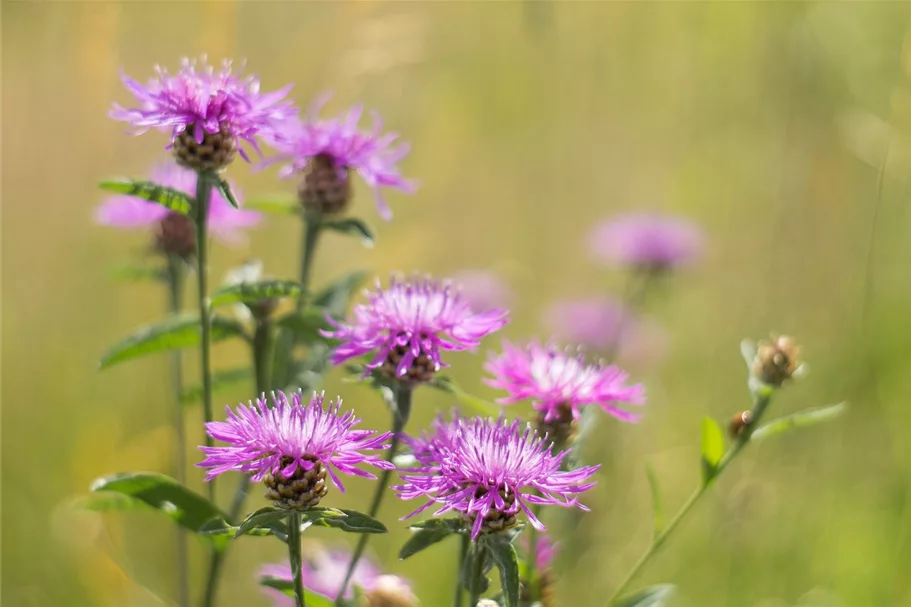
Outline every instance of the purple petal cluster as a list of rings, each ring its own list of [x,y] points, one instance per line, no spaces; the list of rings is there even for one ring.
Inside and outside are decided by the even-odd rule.
[[[391,359],[395,363],[394,372],[397,377],[403,377],[417,360],[429,364],[435,371],[447,366],[441,359],[441,350],[463,350],[476,348],[483,337],[503,327],[507,322],[507,312],[498,308],[475,314],[468,303],[452,285],[427,278],[397,279],[393,277],[388,288],[383,289],[378,282],[374,290],[367,293],[368,303],[354,306],[352,319],[344,323],[332,322],[336,329],[324,335],[341,341],[331,356],[332,363],[338,365],[350,359],[369,354],[373,357],[365,367],[368,372],[382,366]]]
[[[378,113],[372,112],[373,123],[369,131],[360,130],[358,124],[363,112],[363,106],[359,104],[344,114],[326,119],[319,119],[319,113],[328,98],[325,94],[314,101],[305,119],[288,124],[286,129],[270,138],[270,144],[280,152],[275,161],[288,161],[279,174],[286,177],[298,171],[304,171],[316,156],[327,157],[340,173],[340,177],[345,179],[347,170],[355,171],[374,192],[378,212],[383,219],[390,220],[393,215],[381,192],[381,188],[389,187],[411,194],[415,189],[415,184],[401,175],[397,164],[410,152],[410,144],[397,142],[399,135],[393,132],[382,134],[383,123]]]
[[[140,107],[128,108],[115,104],[110,113],[111,118],[128,122],[141,134],[151,128],[171,131],[171,144],[176,137],[192,126],[196,143],[202,143],[205,133],[216,134],[225,125],[238,144],[242,139],[258,151],[254,136],[270,134],[283,123],[296,115],[296,109],[291,101],[285,99],[291,89],[290,85],[272,93],[261,93],[258,77],[236,75],[230,61],[224,61],[218,72],[202,57],[199,62],[184,58],[177,73],[171,74],[161,66],[155,66],[155,76],[144,85],[124,74],[121,80],[137,101]],[[250,160],[239,144],[239,151],[244,160]]]
[[[572,471],[560,471],[561,463],[568,451],[552,455],[549,443],[535,433],[529,425],[503,419],[465,419],[457,416],[448,424],[438,419],[433,434],[423,438],[413,453],[418,466],[399,472],[403,484],[392,487],[402,499],[428,499],[427,503],[408,516],[413,516],[436,504],[440,506],[435,516],[454,510],[472,521],[472,538],[478,537],[486,519],[492,514],[513,515],[522,510],[537,529],[545,528],[529,508],[530,504],[573,506],[587,510],[578,500],[578,496],[596,484],[588,481],[600,466],[582,467]]]
[[[655,269],[670,269],[693,262],[702,254],[702,233],[696,224],[683,218],[649,213],[634,213],[605,221],[593,228],[589,239],[590,251],[596,259],[605,263]]]
[[[268,475],[278,473],[289,478],[300,468],[309,471],[318,463],[324,465],[336,487],[345,491],[335,471],[375,479],[374,475],[359,469],[357,465],[366,464],[389,470],[394,465],[366,452],[388,449],[389,432],[378,434],[371,430],[358,430],[353,428],[362,420],[355,418],[353,411],[341,413],[341,399],[329,403],[327,409],[323,407],[324,396],[316,393],[308,404],[304,404],[301,392],[293,393],[290,400],[280,391],[273,394],[274,406],[270,408],[264,396],[248,406],[240,404],[235,412],[227,407],[227,421],[214,421],[206,423],[206,430],[213,439],[224,442],[227,446],[199,447],[207,457],[197,466],[209,469],[206,476],[207,481],[227,471],[238,471],[251,474],[254,481],[260,481]]]
[[[621,420],[631,422],[639,421],[640,415],[617,407],[617,403],[640,405],[644,403],[644,388],[639,384],[627,385],[628,375],[615,366],[588,363],[584,356],[563,351],[552,345],[543,345],[533,341],[522,349],[504,341],[503,354],[491,356],[486,365],[486,369],[493,377],[484,381],[493,387],[505,390],[510,395],[497,401],[503,404],[510,404],[530,398],[535,409],[543,413],[545,422],[557,419],[561,416],[561,408],[569,407],[574,420],[579,420],[582,406],[594,404]]]
[[[536,537],[534,549],[534,556],[535,568],[538,572],[545,571],[551,567],[556,556],[558,545],[546,534],[539,533]],[[529,538],[526,534],[521,534],[519,542],[520,546],[526,555],[531,549]]]
[[[116,195],[108,198],[94,210],[97,223],[123,229],[149,228],[164,219],[171,211],[156,203],[127,195]],[[262,220],[262,215],[255,211],[233,208],[216,187],[212,192],[208,212],[208,226],[212,233],[225,242],[238,243],[243,241],[243,230],[257,225]],[[172,162],[167,162],[154,167],[149,177],[152,182],[195,196],[197,174]],[[236,199],[241,203],[243,197],[230,179],[229,184]]]

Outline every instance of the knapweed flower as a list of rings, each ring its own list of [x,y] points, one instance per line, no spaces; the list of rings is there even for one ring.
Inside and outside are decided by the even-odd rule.
[[[225,61],[217,72],[203,57],[198,61],[183,58],[178,73],[172,74],[159,66],[155,66],[155,76],[143,85],[124,74],[121,80],[137,100],[139,107],[125,108],[115,104],[110,114],[112,118],[128,122],[137,129],[137,135],[153,128],[172,132],[168,149],[173,148],[178,162],[196,171],[218,171],[226,167],[238,151],[245,160],[250,160],[240,144],[241,139],[258,152],[255,136],[268,134],[297,114],[291,101],[285,99],[292,86],[269,93],[261,93],[258,77],[236,75],[230,61]]]
[[[408,516],[413,516],[435,505],[441,506],[434,515],[455,511],[471,524],[472,539],[476,539],[481,532],[497,532],[515,526],[520,509],[528,516],[530,523],[538,529],[545,528],[529,508],[529,504],[572,506],[587,510],[578,500],[578,495],[595,485],[589,480],[599,466],[581,467],[572,471],[560,471],[561,463],[569,452],[552,453],[549,442],[519,421],[509,422],[504,419],[466,419],[456,416],[450,424],[438,422],[434,433],[421,440],[422,446],[413,450],[417,465],[399,473],[403,484],[392,487],[402,499],[428,499],[426,503]]]
[[[561,342],[574,344],[588,348],[597,352],[611,352],[620,348],[625,336],[633,327],[634,320],[618,300],[608,297],[558,301],[551,305],[544,313],[544,322]]]
[[[306,405],[300,392],[292,394],[290,401],[283,392],[272,393],[274,406],[270,409],[264,396],[248,406],[240,404],[235,412],[227,407],[227,422],[215,421],[206,423],[206,430],[213,439],[227,443],[227,446],[199,447],[207,457],[197,466],[209,469],[206,476],[207,482],[226,471],[238,471],[250,474],[255,482],[264,481],[267,488],[266,497],[282,507],[305,510],[318,504],[328,491],[326,476],[344,493],[344,489],[335,471],[375,479],[374,475],[357,468],[360,463],[391,470],[393,465],[363,451],[385,450],[390,433],[377,434],[373,431],[353,429],[360,422],[351,411],[340,413],[341,399],[329,403],[328,409],[323,407],[323,395],[315,394]]]
[[[173,212],[161,205],[128,195],[117,195],[109,197],[94,210],[97,223],[123,229],[144,229],[153,228],[155,232],[155,246],[157,250],[187,257],[196,253],[195,228],[190,218]],[[234,244],[244,242],[244,230],[257,225],[261,220],[261,214],[254,211],[233,208],[218,190],[213,189],[208,210],[208,226],[212,233],[223,242]],[[193,171],[183,168],[172,162],[159,165],[153,169],[149,177],[152,182],[195,196],[196,175]],[[232,191],[239,203],[243,198],[231,183]]]
[[[459,287],[461,293],[473,310],[481,312],[497,308],[508,308],[514,299],[515,293],[499,274],[491,270],[477,270],[462,270],[452,276],[452,282]]]
[[[591,254],[598,260],[607,263],[650,270],[668,270],[695,261],[702,253],[702,233],[694,222],[681,218],[657,214],[637,213],[606,220],[592,230],[589,241]]]
[[[371,559],[365,556],[359,560],[343,598],[350,600],[354,597],[353,586],[359,587],[364,592],[367,605],[362,607],[413,607],[417,602],[406,579],[397,576],[383,575],[378,565]],[[306,547],[302,569],[302,581],[305,588],[314,593],[334,599],[342,586],[352,555],[349,550],[338,548]],[[275,578],[287,581],[292,581],[292,572],[289,564],[272,564],[261,567],[258,578]],[[267,593],[275,599],[274,606],[279,607],[293,606],[293,600],[283,593],[266,588]]]
[[[539,431],[547,433],[559,448],[571,440],[575,432],[575,423],[579,420],[583,406],[597,405],[614,417],[629,422],[638,421],[640,415],[621,408],[617,404],[640,405],[644,403],[644,389],[640,384],[627,385],[627,374],[616,367],[587,362],[584,356],[532,341],[524,349],[504,341],[502,354],[491,356],[484,368],[494,376],[485,380],[489,385],[506,391],[510,395],[497,401],[508,405],[528,398],[539,413]]]
[[[434,281],[428,278],[414,277],[408,280],[392,279],[389,288],[384,290],[378,283],[373,291],[367,293],[368,303],[355,305],[351,320],[341,323],[330,320],[336,329],[323,334],[341,342],[332,353],[331,360],[336,366],[347,360],[369,354],[373,356],[366,366],[366,372],[379,369],[400,381],[414,383],[430,380],[435,372],[446,365],[441,358],[441,350],[462,350],[475,349],[483,337],[503,327],[507,323],[506,310],[494,309],[476,314],[465,300],[451,284]]]
[[[369,132],[357,128],[364,108],[359,104],[345,114],[320,120],[319,112],[329,97],[325,94],[314,100],[304,121],[295,122],[269,140],[279,152],[278,161],[287,161],[278,174],[285,177],[298,173],[303,174],[298,194],[305,209],[316,213],[329,215],[341,213],[346,209],[351,197],[350,172],[357,172],[367,185],[374,190],[376,203],[380,216],[386,220],[391,219],[392,213],[381,192],[381,188],[390,187],[412,194],[416,185],[401,176],[397,165],[411,150],[407,143],[397,142],[398,133],[382,133],[382,121],[377,113],[373,112],[373,125]]]

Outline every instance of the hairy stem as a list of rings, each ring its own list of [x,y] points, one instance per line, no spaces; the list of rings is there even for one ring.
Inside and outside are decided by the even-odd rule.
[[[302,575],[301,534],[300,532],[301,518],[300,513],[295,510],[289,512],[288,525],[288,536],[287,540],[289,551],[289,557],[295,592],[295,603],[296,607],[306,607],[306,601],[303,588]]]
[[[410,415],[412,399],[412,387],[399,383],[396,392],[396,409],[393,413],[392,438],[386,454],[386,461],[392,461],[394,457],[400,441],[400,437]],[[362,534],[350,561],[343,583],[336,598],[336,605],[340,605],[354,571],[369,541],[370,534]],[[378,512],[387,488],[392,469],[385,469],[380,475],[368,513],[370,517],[375,517]]]

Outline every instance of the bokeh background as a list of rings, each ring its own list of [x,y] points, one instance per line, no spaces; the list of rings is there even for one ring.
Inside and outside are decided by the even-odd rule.
[[[347,269],[420,270],[444,276],[470,267],[496,271],[516,292],[508,337],[547,336],[541,314],[556,299],[617,293],[624,275],[593,263],[584,236],[596,220],[639,208],[679,213],[698,221],[707,236],[705,258],[649,295],[642,312],[661,330],[659,344],[628,364],[649,391],[647,414],[641,424],[600,423],[596,452],[604,467],[580,530],[592,542],[559,581],[559,605],[599,606],[650,540],[651,508],[644,467],[650,461],[661,481],[666,510],[674,510],[698,481],[698,432],[705,414],[723,421],[749,404],[738,341],[776,331],[797,335],[812,372],[774,402],[775,414],[848,399],[851,412],[836,422],[779,437],[751,449],[723,477],[633,586],[666,581],[680,586],[673,606],[911,606],[911,300],[908,132],[911,125],[911,4],[894,2],[847,3],[281,2],[2,2],[2,116],[2,603],[9,606],[173,604],[171,524],[152,514],[108,515],[80,512],[71,505],[99,475],[135,469],[172,471],[165,355],[97,372],[99,353],[136,326],[163,318],[166,298],[157,285],[112,281],[111,269],[144,253],[146,238],[93,226],[92,209],[103,198],[94,184],[113,175],[141,176],[163,155],[164,135],[129,136],[106,115],[112,101],[127,102],[118,69],[144,80],[154,62],[173,67],[184,54],[244,58],[268,90],[292,82],[301,105],[327,88],[335,92],[330,111],[362,99],[414,144],[403,168],[422,183],[416,196],[390,195],[395,221],[378,221],[368,191],[358,190],[354,213],[371,221],[380,237],[373,251],[342,237],[327,237],[316,264],[318,284]],[[393,563],[406,531],[396,521],[410,506],[390,499],[381,514],[395,532],[371,542],[375,554],[414,582],[427,607],[445,604],[450,594],[454,546],[438,546],[411,562]],[[300,225],[274,216],[243,248],[214,247],[214,277],[253,255],[264,259],[269,274],[295,277]],[[232,550],[220,598],[223,605],[267,605],[252,577],[259,564],[282,559],[279,543],[249,537]],[[388,418],[376,396],[333,373],[326,383],[377,428]],[[294,186],[237,162],[230,172],[249,198],[293,194]],[[498,344],[491,339],[478,356],[455,356],[452,376],[485,399],[497,396],[480,383],[483,355]],[[416,395],[414,429],[451,404],[445,395],[424,389]],[[353,480],[347,495],[332,494],[335,506],[362,507],[373,486]],[[218,367],[244,361],[243,348],[226,344],[214,352]],[[194,592],[200,587],[205,552],[194,544]],[[251,385],[218,397],[217,406],[251,397]],[[189,436],[201,436],[200,411],[187,409]]]

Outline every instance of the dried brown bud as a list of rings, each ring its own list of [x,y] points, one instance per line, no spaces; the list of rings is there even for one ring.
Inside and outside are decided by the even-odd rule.
[[[334,216],[346,211],[352,195],[349,171],[347,167],[340,166],[333,157],[327,154],[319,154],[310,160],[301,180],[298,191],[300,201],[306,211],[318,215]]]
[[[418,601],[408,584],[398,576],[384,575],[378,578],[374,586],[365,596],[363,607],[414,607],[418,606]]]
[[[175,138],[173,149],[177,161],[180,165],[198,172],[219,172],[223,170],[233,161],[237,150],[234,136],[226,125],[222,125],[220,131],[216,133],[209,133],[205,132],[201,143],[197,143],[195,135],[195,125],[191,124]]]
[[[739,437],[752,420],[752,415],[751,411],[747,410],[735,415],[730,421],[728,429],[731,437]]]
[[[756,378],[766,384],[777,387],[781,385],[795,373],[800,366],[800,348],[792,338],[785,336],[776,337],[772,335],[771,341],[760,341],[757,348],[757,352],[752,371]]]

